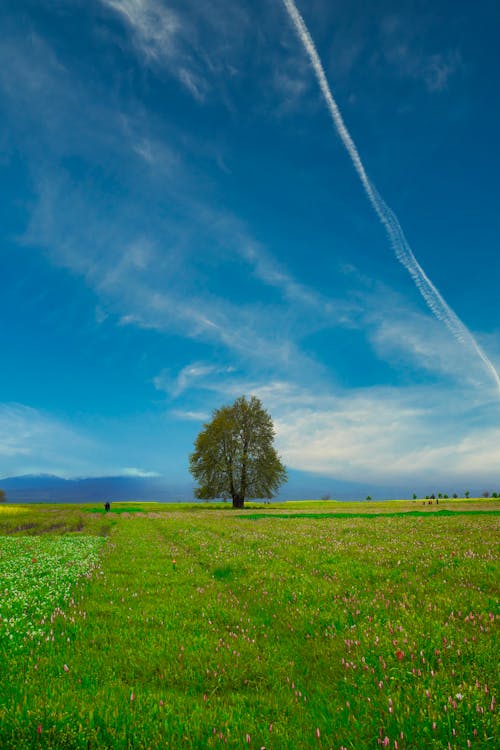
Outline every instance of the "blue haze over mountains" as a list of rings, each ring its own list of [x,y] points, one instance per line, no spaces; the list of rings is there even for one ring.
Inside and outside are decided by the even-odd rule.
[[[48,474],[36,475],[29,474],[0,479],[0,487],[5,491],[8,502],[21,503],[34,503],[55,502],[78,503],[114,501],[192,502],[194,500],[193,485],[188,482],[171,483],[160,477],[137,477],[121,476],[65,479],[57,476]],[[336,482],[329,477],[315,476],[310,477],[305,473],[291,470],[289,474],[289,482],[281,488],[277,500],[306,499],[314,499],[327,496],[337,499],[357,499],[366,497],[365,488],[354,483]]]
[[[0,489],[5,490],[7,503],[90,503],[128,501],[148,502],[153,501],[162,503],[195,501],[193,484],[189,482],[170,482],[162,477],[148,477],[118,476],[65,479],[51,474],[29,474],[0,479]],[[364,500],[369,495],[374,500],[411,498],[415,491],[419,497],[441,492],[451,495],[456,491],[461,497],[467,489],[473,496],[479,496],[486,490],[492,491],[498,488],[472,484],[465,487],[447,487],[425,486],[421,484],[383,488],[375,486],[371,488],[360,483],[348,482],[289,469],[289,480],[281,489],[275,501],[322,499],[343,500]]]

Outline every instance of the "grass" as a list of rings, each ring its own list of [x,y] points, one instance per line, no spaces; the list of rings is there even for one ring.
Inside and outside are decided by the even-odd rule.
[[[0,615],[19,586],[24,597],[12,639],[0,628],[0,748],[32,748],[335,748],[495,748],[498,735],[498,656],[499,628],[498,503],[474,500],[425,509],[411,502],[350,504],[327,502],[265,506],[263,513],[195,508],[130,504],[127,512],[94,513],[77,506],[3,506],[0,511],[0,594]],[[28,628],[45,627],[44,637],[23,640]],[[61,569],[75,573],[68,586],[59,586]],[[33,558],[46,561],[45,574],[37,577]],[[112,504],[113,511],[127,510],[127,504]],[[488,513],[466,513],[467,508]]]
[[[0,642],[8,653],[31,650],[35,646],[39,647],[43,640],[49,640],[52,636],[50,625],[54,612],[60,612],[70,599],[73,586],[82,575],[89,575],[98,564],[98,551],[102,541],[95,537],[64,535],[50,538],[10,536],[0,537],[0,563],[2,594],[0,629]]]

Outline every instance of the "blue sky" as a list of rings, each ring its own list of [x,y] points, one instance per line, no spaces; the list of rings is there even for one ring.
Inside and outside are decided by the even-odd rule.
[[[158,475],[174,481],[186,479],[188,455],[198,431],[213,409],[245,393],[259,396],[275,421],[279,451],[289,468],[324,475],[340,482],[354,482],[372,488],[426,487],[462,491],[470,485],[496,488],[500,483],[500,330],[498,308],[500,213],[498,126],[500,114],[498,32],[500,13],[496,2],[381,2],[302,0],[296,4],[312,37],[337,106],[370,182],[397,218],[423,274],[442,299],[439,310],[400,261],[333,122],[306,49],[283,0],[213,0],[4,0],[0,12],[0,172],[2,365],[0,369],[0,476],[44,472],[70,477],[109,474]]]

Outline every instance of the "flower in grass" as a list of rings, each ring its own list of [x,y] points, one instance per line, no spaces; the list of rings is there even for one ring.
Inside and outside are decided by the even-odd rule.
[[[395,653],[396,657],[398,660],[402,660],[404,657],[404,653],[401,649],[397,649]]]
[[[246,742],[249,746],[251,742],[251,738],[250,734],[247,733],[246,736]]]
[[[133,691],[132,690],[130,697],[130,702],[133,702],[135,698],[135,695]]]
[[[318,728],[316,728],[316,735],[317,739],[320,739],[321,733],[320,734],[320,729]]]
[[[63,666],[63,670],[67,673],[69,672],[69,668],[67,664],[64,664]]]
[[[37,727],[37,733],[39,736],[42,732],[42,725],[40,722]]]

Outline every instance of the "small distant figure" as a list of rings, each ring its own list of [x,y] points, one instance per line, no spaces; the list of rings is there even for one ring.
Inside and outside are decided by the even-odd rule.
[[[110,503],[108,500],[105,504],[105,511],[108,512],[110,511]]]

